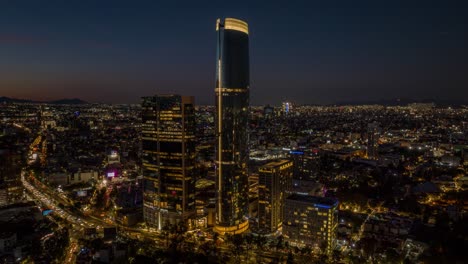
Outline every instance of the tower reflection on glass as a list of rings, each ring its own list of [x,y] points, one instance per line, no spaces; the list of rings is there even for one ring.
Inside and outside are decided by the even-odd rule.
[[[217,139],[216,150],[216,184],[217,192],[216,215],[216,223],[214,231],[220,234],[237,234],[245,231],[249,228],[249,223],[246,217],[248,204],[248,177],[247,173],[248,151],[248,136],[247,132],[249,100],[249,46],[248,25],[243,21],[227,17],[224,21],[218,18],[216,25],[218,35],[217,42],[217,62],[216,85],[215,91],[216,95],[216,135]]]

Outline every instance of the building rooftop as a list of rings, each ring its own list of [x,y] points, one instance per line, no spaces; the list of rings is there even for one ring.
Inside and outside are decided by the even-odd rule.
[[[283,165],[292,162],[290,161],[285,159],[281,159],[283,160],[273,161],[268,163],[260,167],[263,167],[261,168],[271,169],[276,168]]]
[[[291,200],[303,202],[308,203],[312,203],[315,205],[313,206],[329,209],[338,205],[338,200],[333,198],[325,197],[321,197],[302,194],[297,193],[293,193],[286,198],[286,200]]]

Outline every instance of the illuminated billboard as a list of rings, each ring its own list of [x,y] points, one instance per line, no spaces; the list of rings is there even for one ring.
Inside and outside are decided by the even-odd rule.
[[[117,176],[117,175],[116,171],[108,171],[106,175],[108,179],[109,178],[112,178]]]

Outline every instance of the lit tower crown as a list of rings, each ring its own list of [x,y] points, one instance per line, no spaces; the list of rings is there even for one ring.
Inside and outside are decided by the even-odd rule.
[[[215,231],[221,234],[229,233],[234,234],[241,233],[247,230],[249,225],[246,217],[248,205],[248,176],[247,172],[248,152],[248,135],[247,130],[249,109],[249,49],[248,26],[246,22],[231,18],[227,18],[223,21],[219,18],[215,26],[218,34],[217,43],[217,49],[216,96],[216,133],[217,137],[216,152],[216,186],[217,190],[216,221]]]

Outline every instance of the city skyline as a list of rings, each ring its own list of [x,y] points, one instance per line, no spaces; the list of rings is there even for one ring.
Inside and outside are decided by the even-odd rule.
[[[122,103],[138,103],[141,96],[165,93],[189,94],[196,96],[198,105],[214,104],[212,90],[215,73],[212,68],[215,57],[211,22],[218,17],[239,17],[254,25],[252,55],[252,105],[275,104],[288,100],[301,104],[327,104],[346,101],[350,102],[379,100],[383,98],[412,98],[416,100],[435,98],[449,100],[468,98],[467,89],[468,80],[464,74],[467,69],[467,40],[465,6],[448,3],[428,4],[385,4],[362,1],[355,3],[340,2],[327,4],[297,3],[286,8],[273,4],[266,6],[236,2],[236,6],[222,3],[216,5],[188,4],[183,5],[144,3],[132,6],[117,1],[113,5],[80,3],[72,4],[39,4],[27,1],[2,3],[0,14],[0,54],[3,59],[0,63],[0,96],[39,100],[78,98],[91,102]]]
[[[378,263],[464,263],[467,243],[468,157],[468,31],[468,18],[462,5],[363,1],[256,3],[237,1],[160,3],[153,1],[115,1],[43,2],[26,0],[0,2],[0,155],[0,263],[341,263],[345,264]]]

